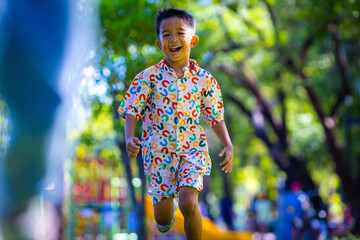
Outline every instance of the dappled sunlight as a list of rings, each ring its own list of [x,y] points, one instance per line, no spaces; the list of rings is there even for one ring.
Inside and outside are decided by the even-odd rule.
[[[191,49],[191,58],[212,74],[220,86],[225,114],[225,120],[234,148],[233,172],[224,175],[219,165],[223,158],[218,155],[223,146],[214,131],[201,119],[198,123],[204,127],[212,164],[210,176],[204,177],[204,188],[199,194],[199,205],[203,226],[203,239],[346,239],[360,235],[359,181],[360,167],[360,56],[358,20],[360,9],[355,0],[331,2],[306,0],[300,1],[233,1],[93,0],[59,1],[57,7],[51,3],[17,3],[7,0],[0,2],[0,72],[0,239],[57,239],[136,240],[185,239],[184,218],[179,209],[176,213],[175,225],[168,233],[160,233],[157,229],[151,201],[147,193],[148,183],[141,156],[129,159],[126,148],[125,123],[117,111],[137,73],[158,63],[164,56],[156,45],[155,16],[158,9],[169,6],[185,9],[195,17],[199,43]],[[156,127],[149,124],[149,129],[141,129],[142,122],[138,120],[134,135],[140,137],[145,131]],[[160,108],[153,101],[138,98],[150,108]],[[167,85],[161,76],[154,79],[160,87]],[[141,151],[149,151],[150,146],[141,145]],[[177,104],[174,111],[180,111],[183,105]],[[141,89],[134,88],[131,93],[138,94]],[[157,115],[154,119],[168,123]],[[199,84],[194,83],[195,89],[201,89]],[[189,112],[186,120],[193,121]],[[151,92],[151,98],[160,97]],[[185,76],[178,81],[188,81]],[[153,81],[148,87],[155,88]]]

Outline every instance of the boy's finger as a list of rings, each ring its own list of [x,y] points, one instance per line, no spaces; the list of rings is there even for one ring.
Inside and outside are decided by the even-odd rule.
[[[223,161],[225,165],[226,162],[226,164],[230,163],[231,159],[231,157],[230,156],[226,156],[225,160]]]
[[[225,151],[225,149],[222,149],[218,156],[221,157],[224,155]]]
[[[129,143],[128,147],[132,149],[140,149],[140,146],[135,144],[136,143]]]
[[[229,161],[233,161],[234,158],[232,154],[228,154],[228,157]]]
[[[231,172],[233,167],[231,164],[229,164],[227,170],[226,168],[226,173]]]
[[[129,146],[127,149],[127,150],[129,153],[133,153],[134,151],[134,149],[133,148]]]
[[[221,166],[225,165],[228,161],[226,158],[225,160],[220,163],[220,167]]]
[[[222,171],[227,172],[231,169],[231,166],[229,164],[225,165],[222,169]]]
[[[138,145],[133,145],[130,147],[134,150],[139,150],[140,148],[140,146]]]
[[[129,157],[132,158],[137,156],[138,155],[138,151],[132,151],[131,153],[130,151]]]
[[[140,145],[141,143],[141,142],[138,138],[134,137],[136,138],[133,138],[133,140],[136,145]]]
[[[135,145],[131,145],[129,144],[127,148],[127,151],[131,153],[135,152],[139,152],[140,147]]]
[[[234,156],[229,152],[227,152],[226,155],[226,157],[232,158]]]
[[[135,147],[131,149],[131,152],[136,153],[140,152],[139,151],[139,147]]]
[[[227,166],[229,169],[232,169],[233,165],[230,163],[228,163]]]
[[[232,163],[231,162],[227,162],[223,167],[225,169],[230,168],[228,167],[232,168]]]
[[[232,165],[228,162],[226,162],[226,163],[222,165],[222,170],[226,169],[226,167],[227,169],[229,165]]]

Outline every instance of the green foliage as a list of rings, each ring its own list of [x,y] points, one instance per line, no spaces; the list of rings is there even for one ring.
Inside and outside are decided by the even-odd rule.
[[[111,107],[98,103],[94,103],[94,114],[87,127],[83,131],[80,137],[80,143],[77,149],[77,155],[81,158],[87,156],[98,156],[108,160],[112,160],[115,162],[119,162],[120,158],[120,154],[119,150],[116,145],[116,134],[113,126],[112,111]]]
[[[100,6],[102,31],[106,39],[104,44],[114,50],[115,53],[121,54],[128,50],[131,45],[145,45],[153,44],[156,39],[156,35],[154,29],[155,21],[153,17],[156,11],[157,6],[144,0],[134,1],[106,0],[102,0]]]
[[[102,80],[109,84],[111,103],[100,102],[94,103],[95,116],[94,120],[102,123],[88,128],[83,135],[82,141],[95,149],[97,140],[116,135],[110,129],[114,109],[121,100],[132,78],[143,69],[160,61],[163,55],[156,47],[155,20],[156,9],[166,6],[173,6],[190,11],[197,20],[197,34],[200,40],[198,46],[192,49],[191,57],[196,59],[200,65],[210,71],[220,83],[225,101],[227,123],[235,149],[235,169],[230,176],[233,183],[244,186],[251,195],[262,189],[268,190],[270,197],[276,198],[276,180],[285,176],[270,159],[266,147],[254,136],[254,130],[248,119],[228,97],[233,96],[242,101],[247,108],[251,110],[258,108],[258,100],[232,77],[218,70],[219,65],[231,66],[242,71],[242,73],[259,86],[261,95],[271,103],[272,110],[277,119],[281,118],[282,112],[277,95],[281,89],[285,94],[286,122],[288,128],[290,145],[289,152],[307,161],[309,170],[314,180],[328,190],[322,181],[323,176],[334,180],[333,168],[328,151],[325,147],[323,129],[308,98],[304,82],[280,59],[293,58],[294,66],[300,68],[314,88],[324,112],[328,114],[342,86],[334,49],[335,43],[329,28],[335,23],[343,41],[349,65],[349,75],[352,92],[345,100],[346,105],[342,107],[337,132],[340,140],[344,140],[342,112],[346,111],[353,118],[360,118],[360,72],[358,68],[360,64],[358,39],[359,33],[359,6],[355,0],[335,1],[320,0],[288,1],[233,0],[229,1],[150,1],[102,0],[100,4],[100,27],[101,45],[97,52],[97,68],[102,75]],[[304,63],[300,57],[306,42],[312,38],[312,44],[308,51]],[[221,181],[213,181],[212,190],[220,194]],[[360,146],[360,134],[353,134],[353,146]],[[268,10],[267,4],[274,10],[276,27]],[[212,179],[219,179],[219,172],[214,165]],[[122,121],[114,121],[115,129],[123,128]],[[105,128],[101,134],[93,131],[100,126]],[[268,128],[270,139],[276,138],[274,133]],[[111,74],[104,74],[104,69],[108,69]],[[354,133],[360,130],[355,126]],[[360,154],[354,150],[354,156]],[[338,197],[328,196],[329,199]]]
[[[159,55],[156,51],[155,42],[157,38],[155,31],[155,16],[157,9],[161,6],[159,1],[151,1],[141,0],[137,1],[107,0],[102,0],[100,4],[101,34],[103,38],[102,39],[103,57],[102,66],[106,65],[105,59],[111,63],[107,65],[113,64],[115,59],[121,56],[124,60],[123,64],[126,68],[126,79],[128,82],[140,71],[150,65],[154,65],[154,61]]]

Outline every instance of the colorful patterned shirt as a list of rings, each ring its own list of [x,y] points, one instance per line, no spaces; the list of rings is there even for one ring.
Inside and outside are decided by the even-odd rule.
[[[126,114],[134,115],[137,119],[141,118],[143,122],[142,139],[142,155],[144,163],[144,168],[147,174],[151,174],[156,169],[165,169],[167,165],[175,165],[174,161],[177,161],[175,156],[186,155],[191,156],[186,159],[203,170],[205,174],[209,174],[211,169],[211,161],[208,152],[208,147],[205,133],[200,124],[200,112],[206,123],[211,127],[223,120],[223,102],[219,85],[213,76],[205,70],[199,67],[195,60],[190,60],[190,68],[186,68],[184,74],[184,78],[178,79],[174,70],[167,66],[164,58],[160,63],[146,69],[137,75],[132,82],[119,108],[120,115],[124,118]],[[198,156],[198,152],[204,153],[201,158],[194,156]]]

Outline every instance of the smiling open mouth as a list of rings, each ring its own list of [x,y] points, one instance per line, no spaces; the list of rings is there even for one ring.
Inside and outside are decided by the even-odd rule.
[[[172,47],[170,48],[170,52],[174,52],[172,53],[180,51],[181,49],[180,45],[179,47]]]

